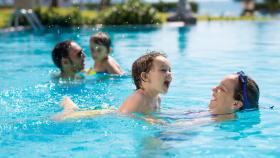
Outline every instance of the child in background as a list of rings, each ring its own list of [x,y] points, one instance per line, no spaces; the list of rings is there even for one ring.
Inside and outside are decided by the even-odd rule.
[[[120,75],[124,73],[123,72],[120,67],[117,63],[109,54],[110,54],[112,50],[110,46],[111,45],[111,41],[108,35],[107,34],[102,32],[98,32],[90,38],[90,49],[91,55],[94,61],[94,66],[85,72],[89,75],[97,73],[101,73],[118,74]]]
[[[154,51],[142,56],[136,60],[133,64],[132,69],[132,76],[136,87],[136,91],[127,98],[117,111],[119,113],[123,114],[134,113],[149,114],[159,109],[161,100],[159,94],[162,93],[167,93],[172,79],[170,64],[166,57],[162,54]],[[78,109],[76,104],[72,102],[72,101],[69,97],[65,97],[61,104],[65,111],[58,115],[53,119],[60,120],[71,118],[92,117],[98,115],[109,113],[116,112],[116,110],[108,109],[99,110],[79,111],[75,111]],[[151,117],[148,117],[143,120],[153,123],[159,122]]]

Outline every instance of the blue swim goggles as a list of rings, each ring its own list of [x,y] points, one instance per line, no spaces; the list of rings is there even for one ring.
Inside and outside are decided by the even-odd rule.
[[[248,78],[243,71],[238,72],[237,73],[239,76],[239,80],[242,84],[243,90],[243,99],[244,109],[251,109],[251,108],[247,95],[247,80]]]

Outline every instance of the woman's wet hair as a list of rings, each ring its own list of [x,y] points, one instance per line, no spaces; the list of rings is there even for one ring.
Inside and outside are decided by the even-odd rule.
[[[153,65],[153,62],[156,57],[161,56],[166,57],[166,55],[162,53],[155,51],[151,51],[135,60],[132,66],[132,75],[136,89],[140,89],[142,81],[144,81],[141,76],[142,71],[143,72],[148,73],[151,69]]]
[[[74,41],[68,40],[61,42],[57,44],[56,45],[53,50],[52,53],[52,59],[55,65],[62,71],[62,64],[61,62],[62,58],[68,58],[69,56],[69,52],[71,48],[71,43]]]
[[[103,32],[99,32],[90,37],[90,41],[92,44],[92,42],[96,44],[105,46],[109,51],[111,44],[111,40],[108,34],[107,34]]]
[[[260,94],[258,85],[257,84],[253,79],[247,76],[246,89],[246,93],[248,101],[250,105],[250,109],[258,109],[259,107],[259,94]],[[239,110],[243,110],[245,109],[244,106],[245,102],[244,91],[243,93],[244,88],[242,82],[241,83],[240,78],[238,78],[238,84],[235,89],[234,92],[234,99],[241,101],[242,101],[243,105],[243,106],[239,108]]]

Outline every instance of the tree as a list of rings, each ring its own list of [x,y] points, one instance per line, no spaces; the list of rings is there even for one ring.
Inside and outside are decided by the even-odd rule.
[[[260,11],[262,13],[267,14],[265,13],[270,13],[272,15],[278,14],[276,13],[280,11],[280,5],[279,0],[265,0],[261,3],[256,3],[256,10]]]
[[[266,3],[275,3],[275,4],[279,3],[279,0],[265,0]]]
[[[111,0],[101,0],[99,6],[100,11],[101,10],[109,6],[110,6],[111,2]]]
[[[51,3],[51,7],[58,7],[58,0],[52,0]]]
[[[252,16],[254,15],[255,7],[255,0],[242,0],[243,4],[243,10],[241,14],[241,16]]]

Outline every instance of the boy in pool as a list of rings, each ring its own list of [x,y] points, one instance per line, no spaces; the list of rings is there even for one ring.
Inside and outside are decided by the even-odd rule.
[[[159,93],[167,93],[172,79],[170,64],[165,55],[157,52],[151,52],[151,53],[144,55],[139,58],[133,63],[132,70],[132,76],[136,87],[136,91],[132,95],[127,98],[119,109],[119,112],[124,113],[136,112],[145,113],[149,113],[158,110],[160,105],[160,98]]]
[[[112,49],[110,46],[111,45],[111,41],[109,37],[106,33],[100,32],[98,32],[90,38],[90,47],[91,55],[94,61],[94,66],[85,72],[89,75],[97,73],[101,73],[118,74],[120,75],[124,73],[123,72],[120,67],[117,63],[109,54],[111,53]]]
[[[136,91],[127,98],[116,112],[123,114],[134,113],[149,114],[159,109],[161,100],[159,94],[162,93],[167,93],[172,79],[170,64],[165,55],[154,51],[142,56],[136,60],[133,64],[132,69],[132,76],[136,87]],[[69,97],[65,97],[60,105],[65,108],[63,112],[55,117],[56,120],[61,120],[69,118],[92,117],[92,116],[109,113],[116,111],[112,109],[94,110],[84,111],[76,111],[78,108],[75,103],[73,103]],[[152,118],[147,117],[145,120],[153,123],[157,121]]]

